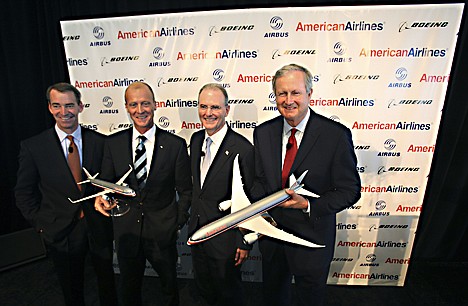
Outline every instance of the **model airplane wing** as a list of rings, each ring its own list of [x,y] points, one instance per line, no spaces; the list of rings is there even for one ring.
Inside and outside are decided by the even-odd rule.
[[[238,227],[250,230],[259,234],[264,235],[284,241],[315,248],[324,247],[324,246],[315,244],[295,236],[292,234],[286,232],[275,227],[268,222],[260,215],[257,215],[239,224]],[[232,193],[231,213],[237,212],[251,204],[244,191],[239,167],[238,156],[235,157],[233,168]],[[313,194],[317,197],[319,196]]]
[[[267,236],[287,242],[289,242],[309,247],[316,248],[324,247],[324,245],[319,245],[315,244],[286,232],[277,228],[273,226],[268,222],[261,216],[256,216],[256,217],[248,220],[240,224],[239,227],[253,231],[259,234]]]
[[[118,185],[122,185],[125,180],[132,171],[133,170],[131,165],[129,165],[129,170],[115,183]]]
[[[135,196],[135,192],[130,188],[125,186],[123,182],[133,170],[131,165],[129,165],[129,169],[115,184],[101,180],[96,179],[97,174],[93,176],[84,168],[83,169],[88,177],[88,179],[78,184],[85,183],[90,183],[101,188],[104,188],[104,190],[97,193],[77,200],[73,200],[68,198],[71,203],[78,203],[82,201],[101,196],[105,195],[109,193],[114,193],[114,192],[126,195]]]
[[[83,198],[76,200],[75,201],[69,198],[68,199],[70,202],[74,204],[83,201],[100,196],[102,196],[106,194],[111,193],[114,191],[110,189],[107,189],[100,192]]]

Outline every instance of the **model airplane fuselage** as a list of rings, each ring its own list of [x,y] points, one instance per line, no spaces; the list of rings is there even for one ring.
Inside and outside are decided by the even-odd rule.
[[[323,247],[322,245],[318,245],[283,231],[275,227],[265,220],[262,215],[272,208],[281,204],[292,197],[287,194],[285,190],[280,190],[252,204],[250,202],[245,194],[242,185],[238,162],[238,157],[235,158],[233,170],[232,199],[225,206],[224,202],[219,205],[221,210],[225,210],[231,206],[232,213],[208,224],[199,229],[188,239],[187,244],[191,245],[203,242],[232,228],[238,227],[253,231],[257,238],[261,235],[269,236],[277,239],[310,247]],[[302,189],[301,182],[307,172],[306,170],[298,180],[293,183],[289,189],[300,194],[318,197],[318,196]],[[249,243],[253,243],[257,239],[247,239],[243,238]]]
[[[77,184],[90,183],[93,185],[105,189],[100,192],[93,195],[82,198],[74,201],[69,198],[69,202],[76,203],[92,198],[105,195],[109,193],[116,193],[132,197],[136,196],[136,192],[125,184],[123,183],[126,178],[131,172],[133,170],[130,165],[130,169],[122,176],[117,183],[113,183],[99,179],[95,179],[98,174],[91,176],[89,172],[83,167],[83,171],[87,174],[88,179]]]

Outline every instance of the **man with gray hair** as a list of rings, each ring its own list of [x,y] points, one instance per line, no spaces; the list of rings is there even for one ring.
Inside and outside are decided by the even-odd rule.
[[[193,194],[191,212],[191,218],[189,224],[189,237],[197,230],[203,226],[215,220],[230,214],[230,210],[221,213],[217,205],[223,201],[231,199],[232,192],[239,192],[231,190],[233,165],[236,156],[239,155],[239,163],[245,189],[248,195],[252,185],[254,173],[253,146],[247,139],[234,131],[226,123],[226,118],[230,110],[227,92],[220,84],[210,83],[205,85],[200,89],[198,99],[198,115],[204,129],[193,134],[190,143],[191,166],[193,179]],[[192,246],[192,259],[196,284],[201,295],[209,305],[245,305],[243,294],[240,267],[247,257],[251,247],[243,243],[241,232],[236,228],[227,231],[207,241]]]
[[[315,113],[309,106],[312,90],[313,77],[307,69],[296,64],[290,64],[279,69],[273,77],[272,84],[278,110],[281,115],[256,127],[254,131],[255,163],[255,198],[260,198],[286,188],[286,192],[292,197],[288,201],[270,210],[270,214],[281,228],[290,233],[325,247],[314,249],[287,243],[266,237],[259,240],[259,246],[262,253],[262,264],[265,305],[291,305],[291,282],[294,275],[297,305],[320,305],[324,304],[327,277],[334,250],[336,219],[336,213],[356,203],[360,197],[360,179],[356,169],[357,159],[355,154],[350,130],[341,124]],[[307,170],[307,174],[303,180],[304,188],[320,196],[319,198],[303,197],[288,189],[288,180],[292,173],[297,177]]]

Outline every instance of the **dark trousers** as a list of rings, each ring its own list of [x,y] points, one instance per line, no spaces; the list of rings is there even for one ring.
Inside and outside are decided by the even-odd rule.
[[[235,253],[231,256],[227,258],[215,258],[206,251],[205,245],[203,243],[192,246],[192,260],[197,288],[200,294],[209,305],[217,305],[221,306],[228,305],[245,305],[241,275],[240,266],[236,267],[234,259]]]
[[[264,256],[262,262],[264,301],[265,305],[269,305],[288,306],[292,305],[291,300],[292,278],[293,274],[291,271],[287,256],[283,245],[278,245],[271,256]],[[329,266],[323,267],[313,267],[304,265],[304,270],[294,273],[294,282],[296,305],[304,306],[319,305],[324,305],[326,290],[326,283],[328,274]],[[304,264],[308,261],[304,259]]]
[[[84,298],[84,275],[86,255],[89,252],[97,277],[100,302],[101,306],[108,305],[117,305],[117,298],[112,261],[112,241],[110,241],[108,246],[98,246],[88,232],[84,217],[78,221],[70,234],[63,240],[48,245],[48,253],[53,262],[63,293],[66,305],[85,305]]]
[[[156,244],[146,245],[143,238],[140,245],[137,257],[127,257],[117,254],[120,271],[120,282],[119,286],[121,297],[122,305],[127,306],[135,306],[142,305],[141,290],[147,259],[159,276],[161,283],[161,289],[162,301],[157,305],[179,305],[179,300],[176,269],[177,253],[176,245],[171,246],[161,250]]]

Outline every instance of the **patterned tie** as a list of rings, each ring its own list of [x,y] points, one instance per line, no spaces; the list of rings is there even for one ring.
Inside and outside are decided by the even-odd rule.
[[[211,156],[210,147],[212,143],[212,140],[209,136],[206,140],[206,145],[205,152],[206,152],[204,157],[202,165],[201,178],[201,185],[202,187],[207,173],[209,169],[211,162]]]
[[[283,166],[282,175],[282,188],[285,188],[288,181],[289,173],[293,164],[298,149],[295,134],[297,130],[294,128],[292,129],[291,130],[291,134],[288,140],[288,142],[286,148],[286,153]]]
[[[146,166],[147,162],[146,153],[146,149],[144,143],[147,140],[145,136],[140,135],[139,137],[138,135],[139,142],[136,149],[135,154],[135,160],[134,164],[136,175],[138,185],[140,189],[143,189],[145,185],[147,177],[147,170]]]
[[[81,182],[82,179],[81,174],[81,167],[80,160],[79,151],[75,143],[74,142],[74,137],[71,135],[67,135],[66,137],[70,142],[68,149],[67,161],[73,176],[76,183]],[[84,215],[82,208],[80,208],[78,214],[78,218],[81,219],[85,216]],[[77,184],[78,187],[80,191],[82,190],[82,186],[81,184]]]

